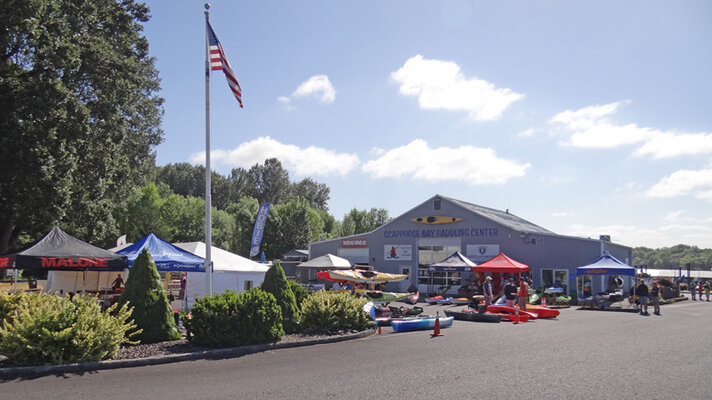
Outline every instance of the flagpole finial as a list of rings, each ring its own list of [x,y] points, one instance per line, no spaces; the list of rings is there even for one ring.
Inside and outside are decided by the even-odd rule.
[[[209,10],[211,6],[210,3],[205,3],[204,6],[206,10]]]

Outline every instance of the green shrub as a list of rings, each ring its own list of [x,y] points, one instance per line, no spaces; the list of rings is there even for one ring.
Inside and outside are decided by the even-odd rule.
[[[349,293],[340,292],[338,293],[331,293],[324,291],[320,291],[311,294],[306,298],[302,305],[302,320],[301,324],[303,332],[312,333],[333,333],[342,330],[354,330],[361,331],[373,327],[375,323],[370,316],[363,311],[363,306],[369,301],[364,298],[357,298]]]
[[[290,280],[288,283],[290,288],[294,294],[297,307],[298,310],[301,310],[301,306],[303,302],[309,294],[308,290],[302,286],[302,285],[295,281]]]
[[[254,288],[243,293],[239,294],[229,290],[223,293],[210,297],[198,298],[190,311],[190,316],[182,315],[189,341],[198,345],[209,347],[227,347],[274,342],[278,341],[284,334],[281,322],[282,320],[281,309],[272,295],[258,288]]]
[[[265,277],[260,287],[263,290],[273,295],[281,309],[282,313],[282,324],[286,333],[296,333],[299,329],[299,323],[300,315],[295,296],[290,287],[280,263],[274,263],[265,274]]]
[[[0,309],[7,312],[0,328],[0,354],[7,356],[10,362],[16,365],[35,365],[72,363],[107,359],[115,355],[120,345],[124,343],[132,343],[129,332],[135,329],[135,324],[130,320],[131,310],[126,305],[117,310],[117,304],[102,312],[100,305],[95,297],[75,296],[73,300],[47,294],[19,294],[0,297]]]
[[[181,335],[175,323],[173,311],[167,298],[166,293],[155,265],[149,252],[145,248],[134,262],[131,269],[123,291],[119,300],[119,304],[130,304],[134,307],[133,318],[138,328],[143,331],[136,336],[141,343],[152,343],[164,341],[181,339]]]

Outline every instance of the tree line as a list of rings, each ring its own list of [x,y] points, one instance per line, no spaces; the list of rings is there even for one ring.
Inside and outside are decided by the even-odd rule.
[[[647,266],[648,268],[663,269],[672,269],[683,268],[685,271],[689,265],[691,270],[708,270],[712,269],[712,249],[700,249],[699,247],[681,244],[670,247],[665,247],[657,249],[653,249],[645,247],[637,247],[633,249],[633,262],[635,266]]]

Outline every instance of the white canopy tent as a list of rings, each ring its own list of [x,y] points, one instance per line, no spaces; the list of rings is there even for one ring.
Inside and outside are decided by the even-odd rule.
[[[303,262],[297,265],[297,274],[299,277],[299,282],[303,284],[312,283],[317,279],[316,272],[321,271],[335,269],[349,269],[352,267],[352,263],[347,259],[330,254],[325,254],[325,255]],[[315,290],[324,289],[324,284],[317,284],[316,286],[312,285]]]
[[[221,293],[227,290],[232,290],[239,293],[249,288],[259,286],[264,279],[265,274],[269,267],[268,265],[259,263],[211,245],[211,260],[213,264],[213,294]],[[184,304],[187,309],[195,303],[195,299],[207,295],[205,284],[205,272],[188,272],[186,283],[186,300]],[[205,257],[206,246],[204,242],[188,242],[186,243],[173,243],[178,247],[201,257]]]

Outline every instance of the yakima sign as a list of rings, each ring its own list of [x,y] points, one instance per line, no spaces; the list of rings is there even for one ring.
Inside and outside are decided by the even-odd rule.
[[[63,267],[72,268],[103,267],[108,267],[108,259],[106,258],[66,257],[68,258],[58,257],[41,257],[41,267],[46,268],[59,268]]]
[[[364,239],[342,239],[341,246],[343,248],[364,248],[368,247],[367,244],[367,239],[363,238]]]

